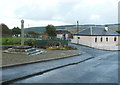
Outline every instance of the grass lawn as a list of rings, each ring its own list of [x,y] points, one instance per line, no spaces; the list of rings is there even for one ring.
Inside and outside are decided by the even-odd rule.
[[[115,45],[118,46],[120,46],[120,44]]]
[[[21,37],[0,37],[0,46],[10,46],[8,45],[13,46],[20,45],[21,43]],[[29,39],[27,38],[25,38],[25,41]]]

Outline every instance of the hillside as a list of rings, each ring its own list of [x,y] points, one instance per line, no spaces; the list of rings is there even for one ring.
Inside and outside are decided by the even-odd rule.
[[[58,29],[64,29],[70,31],[72,33],[76,33],[77,32],[77,28],[76,25],[66,25],[64,26],[55,26],[57,30]],[[41,32],[39,33],[44,33],[45,31],[45,27],[31,27],[29,28],[25,28],[25,32],[32,31]],[[94,26],[103,28],[105,25],[79,25],[79,29],[78,30],[80,31],[88,28],[92,26],[94,27]],[[108,24],[109,29],[112,29],[114,31],[118,31],[118,26],[120,26],[120,24]]]
[[[45,27],[31,27],[29,28],[25,28],[25,32],[32,31],[40,32],[41,33],[45,32]],[[64,26],[55,26],[57,30],[58,29],[65,29],[67,27],[72,27],[76,25],[66,25]]]
[[[78,31],[82,31],[82,30],[92,27],[90,26],[94,27],[103,28],[106,26],[104,25],[79,25],[78,30]],[[113,29],[111,30],[116,31],[120,30],[119,25],[120,27],[120,24],[108,24],[109,29]],[[77,31],[77,26],[72,26],[74,27],[66,27],[64,28],[72,33],[76,33]],[[118,30],[118,28],[119,28],[119,29]]]
[[[45,27],[31,27],[29,28],[25,28],[25,33],[29,31],[33,31],[40,32],[41,33],[45,31]]]

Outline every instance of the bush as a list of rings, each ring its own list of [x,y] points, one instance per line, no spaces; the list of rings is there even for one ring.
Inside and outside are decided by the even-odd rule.
[[[2,40],[2,45],[14,45],[18,44],[18,46],[21,42],[21,39],[19,38],[14,38],[10,37],[6,38],[3,37]]]
[[[51,48],[47,48],[47,49],[52,50],[77,50],[77,48],[76,47],[68,46],[65,45],[64,47],[54,48],[56,47]]]
[[[32,46],[35,44],[35,40],[31,39],[27,39],[25,42],[25,45]]]
[[[4,39],[6,40],[2,40],[2,44],[4,45],[7,45],[8,43],[8,39]]]
[[[2,40],[2,45],[21,45],[21,38],[19,37],[3,37]],[[24,38],[26,39],[24,39],[25,41],[25,45],[33,46],[35,44],[35,40],[31,39]]]
[[[77,50],[77,48],[72,46],[66,46],[66,49],[69,50]]]

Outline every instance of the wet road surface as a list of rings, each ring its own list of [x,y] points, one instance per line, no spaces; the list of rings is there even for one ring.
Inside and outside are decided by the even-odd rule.
[[[117,83],[118,81],[118,51],[105,51],[91,48],[83,46],[77,45],[72,45],[78,48],[78,52],[82,53],[82,55],[68,58],[51,61],[45,62],[37,63],[21,66],[6,68],[3,69],[3,81],[9,80],[12,79],[21,77],[27,74],[32,74],[36,72],[38,72],[55,67],[62,66],[70,63],[74,63],[57,69],[51,70],[40,75],[38,75],[28,78],[14,82],[15,83]],[[80,60],[85,60],[83,59],[92,58],[90,57],[95,57],[91,59],[83,62],[79,62]],[[75,63],[76,62],[78,62],[79,63]]]

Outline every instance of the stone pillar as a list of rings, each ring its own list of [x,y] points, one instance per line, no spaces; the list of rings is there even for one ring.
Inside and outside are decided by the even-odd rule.
[[[21,46],[24,46],[24,20],[21,20]]]

